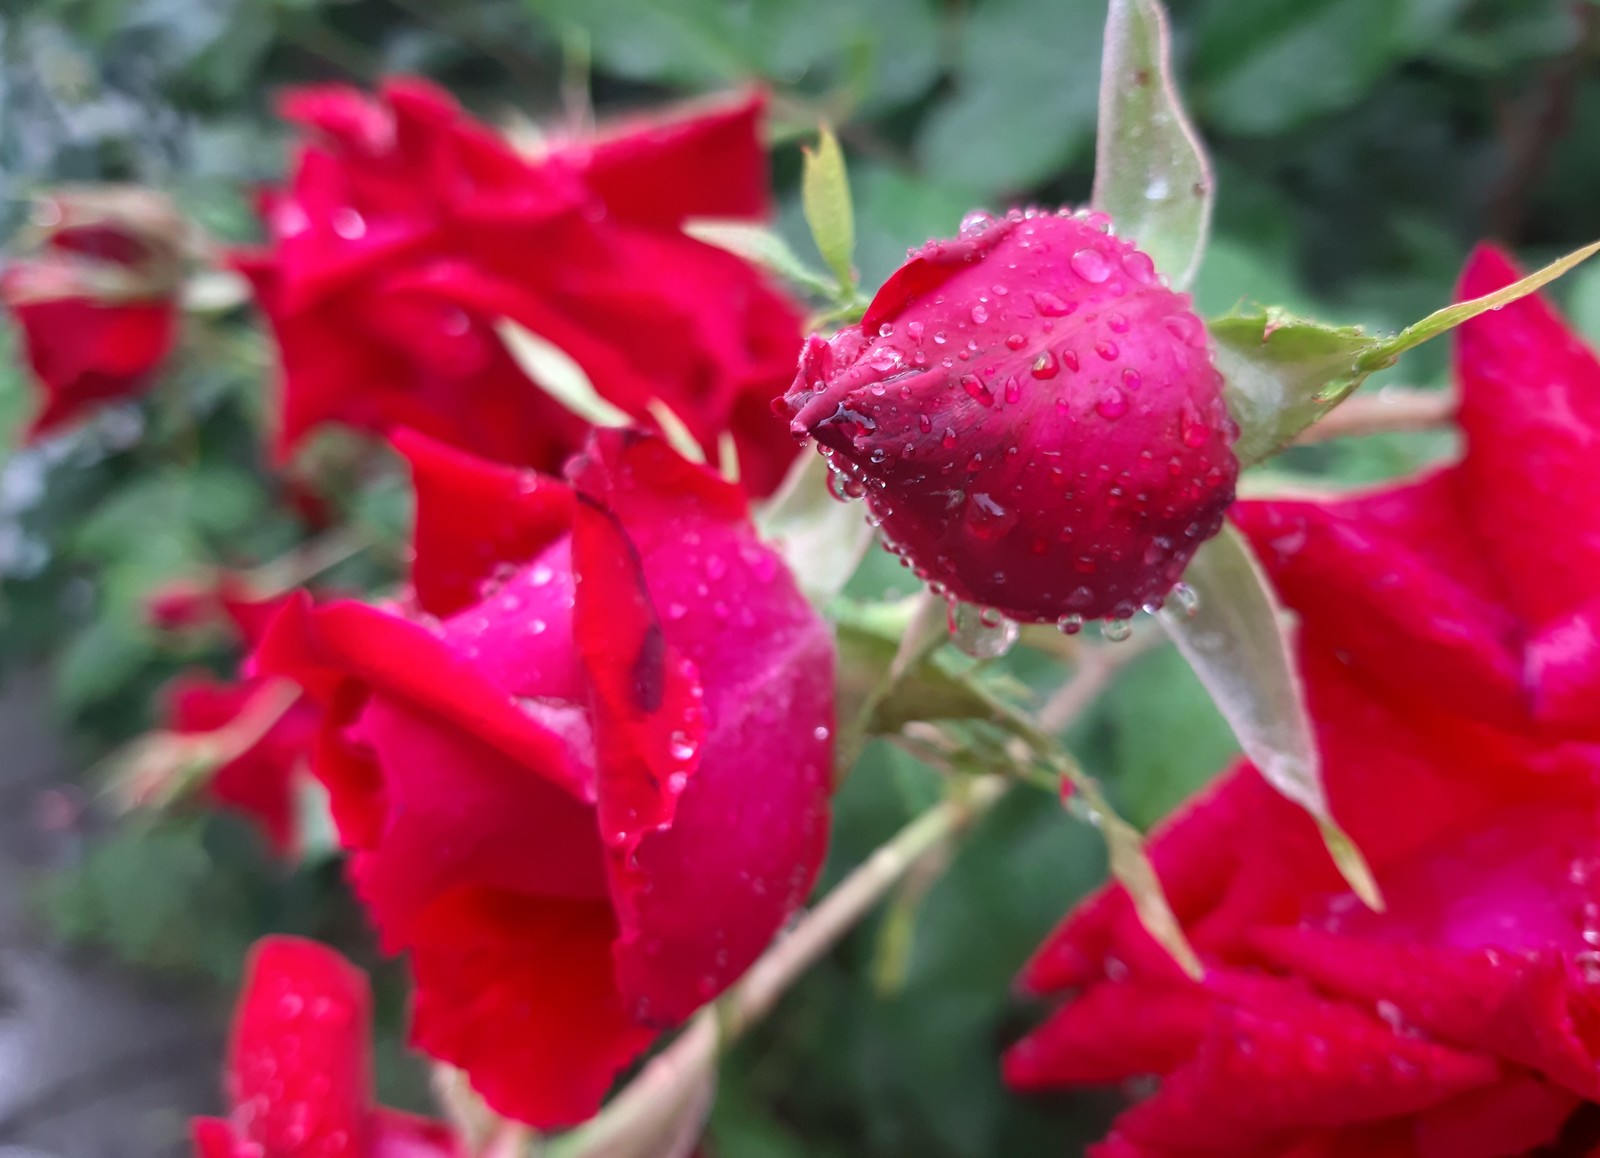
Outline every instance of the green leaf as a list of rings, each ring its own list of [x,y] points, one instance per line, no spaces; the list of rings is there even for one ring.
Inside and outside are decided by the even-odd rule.
[[[1181,102],[1173,77],[1167,19],[1159,0],[1111,0],[1104,39],[1093,204],[1111,216],[1121,233],[1134,239],[1180,290],[1190,285],[1204,252],[1216,185],[1206,154]]]
[[[1228,409],[1242,430],[1235,450],[1244,465],[1252,464],[1279,450],[1357,388],[1370,374],[1393,365],[1401,354],[1484,312],[1499,308],[1535,291],[1600,251],[1600,241],[1573,252],[1499,291],[1441,309],[1390,337],[1373,337],[1359,327],[1326,325],[1269,307],[1219,318],[1210,325],[1217,367],[1224,377]]]
[[[807,292],[830,299],[835,296],[836,287],[826,276],[812,269],[797,255],[783,238],[771,229],[742,221],[711,219],[697,219],[686,222],[683,227],[685,233],[705,243],[721,248],[790,282]]]
[[[804,212],[818,250],[833,273],[841,290],[852,290],[856,282],[852,265],[855,242],[853,217],[848,179],[843,153],[831,128],[825,125],[820,128],[816,148],[805,150],[802,178],[802,201]]]
[[[557,402],[586,422],[596,426],[627,426],[633,423],[632,417],[601,396],[580,365],[557,346],[508,319],[500,319],[497,330],[507,350],[522,371]]]
[[[864,504],[841,502],[833,498],[828,489],[829,465],[820,454],[806,452],[795,461],[779,489],[756,514],[756,523],[764,538],[770,540],[786,560],[802,591],[817,605],[825,604],[841,591],[859,565],[873,539],[873,529],[867,522]]]
[[[1360,853],[1333,821],[1321,778],[1320,756],[1295,662],[1288,620],[1244,538],[1230,526],[1200,548],[1184,576],[1197,598],[1189,608],[1174,599],[1158,613],[1160,621],[1213,698],[1249,758],[1269,784],[1316,819],[1336,864],[1356,894],[1374,910],[1383,907],[1376,885]]]

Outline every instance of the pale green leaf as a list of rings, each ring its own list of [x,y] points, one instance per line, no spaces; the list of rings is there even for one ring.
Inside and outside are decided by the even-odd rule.
[[[1111,216],[1121,233],[1132,238],[1179,289],[1188,287],[1204,253],[1214,194],[1214,179],[1204,150],[1185,111],[1172,75],[1169,28],[1160,0],[1111,0],[1104,39],[1093,204]]]
[[[783,238],[767,227],[746,222],[715,219],[694,219],[685,223],[683,231],[698,240],[725,250],[786,280],[810,293],[830,299],[836,294],[836,287],[826,276],[812,269],[797,255]]]
[[[496,328],[507,350],[522,371],[556,401],[575,415],[594,426],[628,426],[634,421],[630,416],[600,395],[580,365],[557,346],[508,319],[501,319]]]
[[[1196,596],[1193,601],[1171,600],[1159,613],[1160,621],[1210,694],[1250,760],[1272,787],[1317,819],[1331,853],[1350,886],[1372,908],[1382,907],[1375,884],[1358,850],[1338,828],[1331,815],[1322,780],[1320,756],[1293,653],[1292,637],[1286,616],[1243,536],[1229,527],[1201,547],[1183,577]]]
[[[836,137],[828,126],[820,128],[816,148],[805,150],[802,178],[802,202],[804,213],[818,250],[834,274],[841,289],[852,289],[856,281],[852,265],[855,242],[853,216],[848,178],[843,154]]]
[[[826,603],[841,591],[859,565],[873,539],[873,530],[867,522],[864,503],[840,502],[831,497],[827,484],[830,466],[820,454],[804,453],[794,462],[782,486],[757,513],[756,520],[762,535],[773,543],[786,560],[803,592],[818,606]]]
[[[1355,390],[1368,375],[1393,365],[1401,354],[1478,315],[1499,308],[1533,292],[1600,251],[1600,241],[1572,253],[1498,291],[1442,309],[1388,338],[1370,335],[1359,327],[1329,326],[1270,307],[1224,317],[1210,324],[1217,366],[1224,377],[1228,407],[1242,430],[1235,451],[1245,466],[1259,461],[1281,448]]]

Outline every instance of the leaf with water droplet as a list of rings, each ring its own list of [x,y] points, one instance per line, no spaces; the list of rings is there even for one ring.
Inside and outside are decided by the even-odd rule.
[[[1093,205],[1111,215],[1121,233],[1132,238],[1178,288],[1185,288],[1195,275],[1204,251],[1214,194],[1214,180],[1208,158],[1182,104],[1173,78],[1167,18],[1159,0],[1111,0],[1104,39]]]
[[[1441,309],[1391,337],[1374,336],[1355,326],[1331,326],[1269,307],[1232,314],[1209,323],[1217,368],[1224,375],[1227,406],[1242,432],[1234,449],[1245,466],[1274,454],[1356,389],[1370,374],[1390,366],[1403,353],[1480,314],[1501,307],[1539,289],[1600,250],[1599,242],[1575,251],[1511,285],[1484,296]]]
[[[782,237],[767,227],[740,221],[706,218],[687,221],[683,226],[684,232],[698,240],[725,250],[786,280],[811,294],[830,299],[836,295],[837,287],[826,275],[814,270],[799,257]]]
[[[601,396],[581,366],[559,347],[509,319],[501,319],[495,327],[508,352],[521,370],[558,403],[593,426],[624,427],[633,424],[631,416]]]
[[[829,493],[830,464],[821,455],[807,452],[796,459],[779,490],[756,512],[756,523],[764,538],[770,540],[784,557],[803,592],[818,607],[826,604],[843,589],[871,545],[874,533],[862,504],[837,502]]]
[[[853,214],[849,184],[843,153],[831,128],[824,125],[820,127],[816,149],[805,149],[802,178],[802,208],[818,250],[835,276],[842,295],[848,297],[855,287],[855,276],[852,264],[855,244]]]
[[[1194,594],[1193,612],[1173,605],[1160,609],[1158,618],[1212,697],[1248,757],[1276,790],[1307,811],[1318,823],[1330,854],[1348,883],[1369,907],[1382,909],[1381,895],[1361,854],[1332,818],[1321,777],[1320,755],[1294,657],[1291,630],[1268,581],[1244,538],[1230,526],[1199,549],[1183,578]]]

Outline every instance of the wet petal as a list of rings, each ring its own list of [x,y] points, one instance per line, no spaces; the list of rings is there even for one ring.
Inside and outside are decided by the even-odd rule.
[[[364,1152],[373,1081],[370,1050],[371,1000],[366,976],[331,949],[311,941],[288,937],[271,937],[258,942],[251,955],[229,1045],[226,1078],[235,1130],[276,1157],[307,1158],[325,1153],[343,1139],[354,1155]]]
[[[420,925],[412,959],[418,986],[411,1038],[418,1047],[471,1073],[474,1088],[498,1112],[543,1128],[575,1123],[592,1115],[620,1069],[646,1048],[654,1034],[628,1018],[612,975],[610,952],[616,927],[609,904],[536,899],[480,891],[457,894],[440,902]]]
[[[1600,361],[1541,295],[1534,295],[1462,325],[1457,341],[1454,364],[1462,395],[1459,419],[1469,445],[1462,471],[1476,527],[1483,536],[1495,568],[1513,600],[1512,609],[1535,626],[1574,610],[1594,596],[1600,567],[1600,473],[1593,466],[1600,449]],[[1483,295],[1517,279],[1520,271],[1503,252],[1482,245],[1470,259],[1457,292],[1461,298]]]
[[[409,431],[397,431],[390,439],[410,463],[417,497],[412,580],[420,606],[433,615],[445,617],[480,601],[485,585],[503,568],[527,563],[570,531],[572,508],[571,490],[556,480],[532,472],[494,464]]]

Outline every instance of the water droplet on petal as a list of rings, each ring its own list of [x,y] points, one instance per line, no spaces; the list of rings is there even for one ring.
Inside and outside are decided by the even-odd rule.
[[[1033,364],[1030,371],[1033,377],[1043,380],[1054,377],[1059,372],[1059,361],[1053,352],[1046,350],[1040,354]]]
[[[1106,256],[1098,249],[1086,248],[1074,253],[1070,259],[1070,265],[1074,272],[1088,282],[1098,284],[1106,281],[1111,275],[1112,268]]]
[[[1076,304],[1068,301],[1049,291],[1036,291],[1032,295],[1036,308],[1041,315],[1048,317],[1063,317],[1072,314],[1077,308]]]
[[[1141,251],[1133,250],[1124,254],[1122,258],[1123,270],[1136,282],[1143,285],[1153,284],[1156,279],[1156,271],[1152,259]]]
[[[1064,635],[1077,635],[1082,629],[1084,621],[1081,615],[1074,613],[1062,615],[1057,621],[1057,627]]]
[[[1132,624],[1126,619],[1108,619],[1101,622],[1100,628],[1102,636],[1107,642],[1114,643],[1124,642],[1132,636]]]
[[[989,318],[988,310],[982,304],[975,304],[971,309],[970,314],[972,321],[976,324],[981,325],[987,322]]]
[[[1127,413],[1128,409],[1128,402],[1125,394],[1117,387],[1113,385],[1107,387],[1105,391],[1095,405],[1096,412],[1102,417],[1110,421],[1115,421]]]

